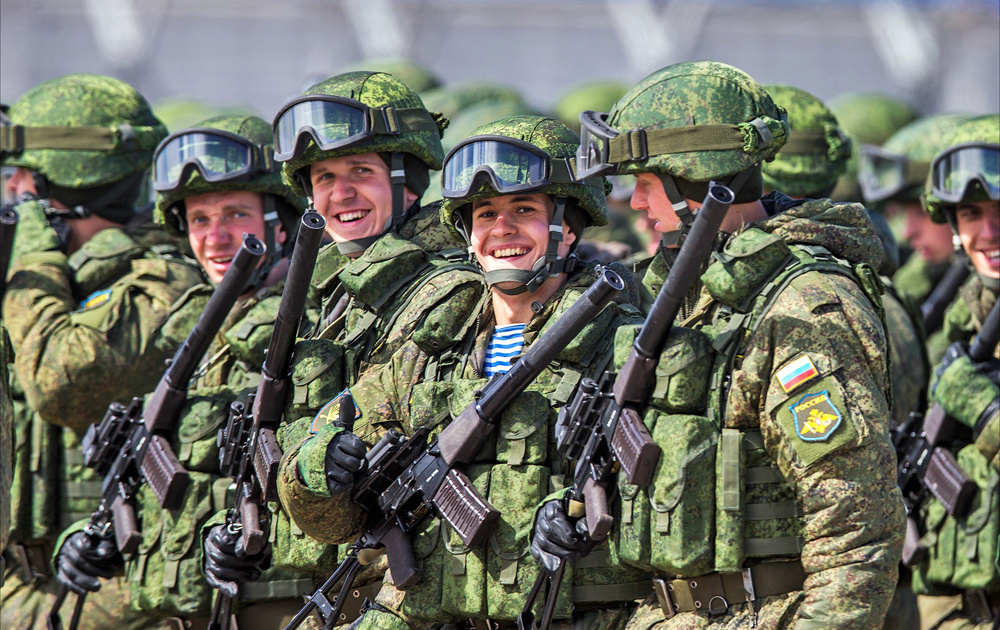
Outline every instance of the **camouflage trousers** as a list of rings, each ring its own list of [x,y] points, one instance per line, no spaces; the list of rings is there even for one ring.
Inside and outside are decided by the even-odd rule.
[[[970,611],[963,611],[962,596],[936,596],[918,595],[917,600],[920,616],[920,630],[988,630],[994,626],[992,621],[979,622],[975,621]]]
[[[713,615],[692,612],[680,613],[667,621],[655,595],[647,597],[628,621],[626,630],[731,630],[741,630],[752,628],[759,630],[784,630],[791,627],[792,621],[803,599],[801,591],[793,593],[764,598],[758,602],[757,611],[753,611],[745,604],[731,605],[725,614]]]
[[[160,619],[152,619],[130,608],[130,590],[125,578],[117,577],[110,580],[102,580],[102,586],[100,590],[87,596],[78,628],[82,630],[160,630],[175,627]],[[24,581],[16,567],[8,567],[3,587],[0,591],[0,627],[21,630],[45,630],[47,626],[46,618],[55,600],[59,585],[55,579],[33,584]],[[60,611],[64,626],[69,623],[77,596],[71,593]]]
[[[349,626],[349,630],[466,630],[469,626],[465,624],[448,623],[442,624],[433,622],[420,624],[414,623],[409,624],[398,615],[386,608],[380,606],[368,610],[362,617]],[[633,609],[630,608],[614,608],[601,610],[593,610],[575,613],[572,619],[554,621],[550,627],[554,630],[623,630]]]

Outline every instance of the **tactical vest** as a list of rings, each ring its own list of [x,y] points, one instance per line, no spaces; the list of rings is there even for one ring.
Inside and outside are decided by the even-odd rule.
[[[80,437],[72,430],[45,422],[26,405],[22,392],[16,382],[11,384],[15,410],[15,461],[14,482],[11,492],[12,531],[11,542],[30,543],[41,539],[55,539],[62,530],[78,520],[89,517],[99,503],[101,496],[101,478],[84,465]],[[162,259],[188,262],[174,245],[165,244],[143,247],[121,229],[111,228],[101,231],[70,257],[67,262],[73,273],[74,298],[83,302],[95,292],[112,284],[131,272],[142,269],[144,265],[162,265]],[[94,410],[96,422],[105,409]],[[94,318],[102,317],[98,309],[94,309]]]
[[[538,575],[539,566],[529,553],[529,540],[537,508],[551,493],[565,486],[566,463],[556,461],[552,431],[558,408],[568,402],[582,377],[599,375],[611,361],[611,337],[607,332],[629,315],[637,315],[635,308],[614,306],[606,308],[557,358],[546,372],[504,409],[497,427],[475,461],[465,471],[477,488],[502,515],[484,548],[468,549],[446,523],[433,518],[425,521],[412,538],[415,556],[423,572],[423,580],[406,591],[400,605],[403,613],[414,618],[439,621],[464,618],[514,619],[519,613],[526,594]],[[442,429],[473,401],[486,379],[453,376],[473,373],[468,360],[485,339],[476,339],[475,321],[470,321],[460,344],[446,350],[429,363],[422,382],[412,388],[409,399],[409,431],[424,425]],[[610,561],[604,545],[568,569],[556,605],[556,618],[570,617],[574,603],[639,600],[649,592],[648,574]],[[557,312],[548,317],[551,324],[579,293],[566,293]]]
[[[742,349],[782,292],[797,276],[814,271],[843,275],[857,282],[882,317],[879,279],[867,264],[851,265],[818,246],[789,245],[779,237],[751,227],[729,243],[701,278],[712,300],[701,300],[689,320],[694,322],[709,313],[711,324],[675,329],[656,369],[656,382],[643,420],[662,450],[651,486],[641,488],[619,481],[621,497],[620,525],[612,536],[612,546],[623,562],[680,577],[741,570],[747,561],[800,555],[803,544],[801,514],[793,491],[765,449],[761,432],[724,428],[725,408],[733,371],[739,369]],[[639,329],[626,326],[618,331],[616,360],[620,366]]]
[[[217,434],[228,418],[230,404],[237,399],[245,403],[248,395],[256,389],[265,352],[269,343],[280,300],[281,283],[260,291],[234,309],[218,339],[206,355],[193,379],[179,423],[172,435],[172,443],[178,458],[188,471],[191,480],[180,509],[162,510],[149,487],[143,487],[139,493],[142,539],[139,549],[126,567],[135,609],[170,615],[201,615],[210,611],[214,591],[207,583],[203,570],[202,528],[212,515],[233,505],[231,478],[219,476]],[[283,571],[269,569],[257,583],[241,586],[241,600],[248,600],[296,597],[312,589],[312,581]],[[271,518],[272,538],[279,527],[278,518]]]

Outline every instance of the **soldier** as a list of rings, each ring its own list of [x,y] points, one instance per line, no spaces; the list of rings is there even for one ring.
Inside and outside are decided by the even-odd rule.
[[[1000,569],[997,564],[1000,530],[1000,390],[996,384],[1000,370],[997,348],[989,360],[978,364],[969,357],[969,344],[1000,295],[1000,114],[973,117],[957,126],[943,151],[933,159],[921,201],[934,221],[949,224],[962,245],[961,255],[974,272],[945,316],[943,335],[951,344],[936,371],[931,398],[966,429],[968,435],[951,445],[961,468],[979,487],[966,516],[952,516],[936,498],[930,498],[919,507],[921,546],[926,548],[925,558],[914,568],[913,588],[917,594],[923,629],[994,628],[1000,619]]]
[[[880,627],[896,583],[905,513],[894,475],[895,458],[888,437],[890,388],[878,282],[874,271],[883,256],[865,208],[855,204],[794,200],[778,192],[762,196],[761,162],[774,156],[789,136],[785,113],[749,75],[726,64],[703,61],[672,65],[653,73],[630,90],[608,114],[582,114],[581,175],[614,171],[637,175],[632,207],[655,215],[664,246],[643,281],[656,292],[680,237],[712,180],[728,184],[736,198],[721,224],[717,251],[682,311],[679,330],[688,329],[667,352],[700,358],[680,372],[660,370],[645,420],[663,449],[652,483],[647,489],[620,485],[625,519],[612,537],[620,560],[656,571],[651,592],[630,621],[629,628],[818,627],[845,629]]]
[[[154,388],[163,366],[187,333],[167,321],[170,308],[185,292],[203,281],[196,264],[181,257],[175,245],[135,205],[143,202],[152,152],[167,132],[138,91],[120,80],[90,73],[55,78],[28,91],[10,110],[11,134],[4,134],[4,165],[17,167],[7,186],[18,199],[19,224],[14,249],[15,263],[2,310],[14,353],[16,461],[7,580],[2,592],[2,626],[16,628],[42,627],[57,586],[48,564],[56,536],[68,524],[90,513],[98,504],[101,484],[83,464],[78,441],[89,425],[100,420],[111,401],[124,400]],[[81,628],[132,627],[143,622],[129,620],[127,585],[115,579],[85,613]]]
[[[902,237],[913,252],[901,267],[893,274],[895,286],[902,296],[919,306],[928,296],[955,258],[951,231],[947,225],[934,223],[921,206],[920,197],[931,161],[936,154],[945,147],[946,140],[956,125],[968,116],[946,114],[924,117],[905,126],[892,135],[882,146],[861,145],[858,157],[858,180],[868,208],[882,211],[891,221],[902,215],[904,223]]]
[[[143,541],[138,552],[128,559],[127,572],[132,590],[132,608],[152,618],[169,616],[175,624],[204,624],[211,609],[213,590],[219,579],[233,579],[234,574],[258,578],[251,565],[260,558],[247,559],[209,572],[207,582],[202,570],[201,528],[214,513],[227,507],[226,489],[231,479],[220,476],[216,434],[227,419],[230,402],[243,401],[256,387],[275,320],[288,265],[287,248],[305,204],[285,185],[271,158],[272,126],[256,116],[222,115],[169,136],[157,149],[154,159],[154,185],[157,191],[156,219],[169,233],[186,238],[210,282],[177,302],[172,319],[185,318],[193,322],[232,262],[245,234],[254,234],[266,244],[267,251],[188,387],[188,400],[171,434],[180,460],[189,472],[190,482],[179,510],[161,510],[151,489],[144,486],[138,494]],[[275,627],[298,609],[297,596],[312,589],[312,579],[271,572],[260,585],[247,585],[240,593],[246,605],[236,616],[239,623]],[[97,561],[80,561],[101,544],[75,527],[66,532],[57,562],[60,579],[78,593],[98,589],[102,575],[93,565],[107,572],[123,560],[116,553]],[[230,536],[210,539],[210,545],[225,546],[233,554],[236,540]]]
[[[607,223],[603,177],[580,182],[573,175],[572,160],[579,138],[557,120],[536,116],[515,116],[482,126],[451,152],[443,171],[443,221],[467,241],[490,286],[480,303],[466,310],[455,309],[433,326],[419,328],[387,364],[365,374],[351,390],[362,415],[353,435],[328,424],[299,448],[297,470],[284,468],[280,488],[284,504],[300,503],[296,521],[309,534],[333,542],[351,542],[360,532],[360,511],[348,498],[361,457],[391,427],[406,434],[423,425],[435,426],[435,434],[469,403],[486,378],[508,369],[512,358],[531,345],[595,279],[595,265],[582,265],[572,253],[585,226]],[[423,580],[404,592],[387,582],[358,627],[376,628],[445,623],[461,627],[511,627],[539,570],[528,556],[528,532],[536,509],[561,482],[566,469],[554,451],[553,426],[557,409],[566,403],[582,376],[597,376],[609,360],[614,330],[623,323],[636,323],[637,309],[626,303],[609,305],[502,414],[495,443],[484,449],[467,472],[502,515],[491,541],[482,549],[470,550],[433,518],[422,524],[412,540],[423,569]],[[607,568],[604,548],[567,578],[557,617],[569,618],[573,601],[573,628],[620,628],[644,581],[642,572],[627,567]]]

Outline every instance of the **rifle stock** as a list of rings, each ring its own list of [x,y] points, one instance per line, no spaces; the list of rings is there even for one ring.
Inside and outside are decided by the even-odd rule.
[[[134,509],[130,501],[143,483],[148,484],[163,509],[178,509],[189,480],[188,473],[176,458],[164,433],[175,425],[186,398],[187,383],[242,291],[264,251],[264,245],[256,237],[247,236],[232,263],[188,337],[177,352],[147,404],[136,396],[127,407],[115,402],[111,403],[102,421],[88,428],[82,443],[85,464],[103,476],[101,501],[83,530],[93,537],[105,537],[112,528],[119,551],[124,555],[134,554],[141,540]],[[66,585],[60,585],[59,594],[47,617],[49,628],[61,628],[60,609],[68,593]],[[85,595],[79,595],[68,630],[76,629]]]
[[[394,431],[387,432],[367,454],[368,470],[352,491],[352,500],[368,512],[366,530],[351,547],[348,557],[317,591],[284,630],[296,629],[314,609],[319,609],[329,627],[342,607],[343,597],[331,604],[327,596],[340,578],[345,577],[340,593],[347,592],[359,565],[358,551],[385,547],[388,556],[389,570],[396,588],[404,590],[419,582],[421,574],[409,540],[409,533],[430,515],[442,518],[455,530],[466,546],[475,547],[485,544],[500,514],[476,489],[461,468],[475,457],[486,443],[504,408],[527,387],[580,331],[597,316],[626,284],[614,271],[603,269],[591,287],[531,345],[506,373],[494,375],[466,408],[428,445],[430,429],[420,427],[408,438]]]

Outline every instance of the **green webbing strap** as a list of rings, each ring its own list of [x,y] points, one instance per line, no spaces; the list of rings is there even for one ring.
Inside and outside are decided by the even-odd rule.
[[[449,573],[454,576],[466,575],[466,566],[467,552],[465,553],[450,555],[449,568]]]
[[[975,535],[971,536],[967,536],[966,543],[965,556],[967,560],[974,561],[978,558],[978,544],[979,536]]]
[[[573,395],[579,382],[583,376],[582,372],[572,367],[568,363],[562,366],[563,376],[556,388],[549,396],[551,400],[561,405],[565,405]]]
[[[180,558],[165,558],[164,561],[163,577],[162,582],[163,587],[167,589],[173,589],[177,583],[177,578],[179,571]]]
[[[799,537],[777,537],[775,538],[748,538],[744,540],[744,556],[749,557],[788,556],[800,555],[805,541]]]
[[[741,504],[742,485],[741,480],[741,459],[742,455],[741,436],[739,430],[735,429],[723,428],[720,438],[720,453],[722,458],[721,469],[722,501],[722,509],[726,511],[739,511]]]
[[[78,499],[87,498],[100,499],[102,495],[102,481],[65,481],[65,488],[66,496],[71,499]]]
[[[795,518],[803,516],[797,503],[793,501],[785,502],[772,502],[748,504],[746,507],[745,520],[752,521]]]
[[[738,125],[710,124],[706,125],[689,126],[624,132],[609,141],[609,163],[618,163],[644,159],[650,156],[716,150],[743,150],[745,143],[743,131]]]
[[[180,462],[186,462],[190,461],[193,451],[193,442],[181,442],[180,449],[176,456]]]
[[[657,508],[655,519],[655,522],[656,533],[669,534],[670,530],[670,512],[665,510],[661,511]]]
[[[651,585],[649,579],[645,581],[621,584],[601,585],[577,585],[573,587],[573,602],[577,604],[581,603],[631,601],[644,599],[652,593]]]
[[[32,414],[31,421],[31,446],[30,467],[31,473],[38,473],[41,467],[43,432],[45,424],[37,414]]]
[[[573,564],[575,569],[594,568],[607,568],[610,564],[610,551],[605,547],[594,550]]]
[[[240,598],[250,600],[262,600],[296,598],[315,589],[313,581],[307,578],[299,579],[279,580],[267,582],[241,582],[239,588]]]
[[[229,501],[227,496],[229,488],[234,484],[230,477],[220,477],[213,482],[211,492],[213,507],[213,511],[217,511],[229,507],[232,503]]]
[[[0,127],[0,150],[8,154],[17,155],[26,150],[46,149],[51,150],[81,150],[108,151],[118,148],[129,150],[153,149],[159,142],[160,135],[156,128],[145,126],[133,126],[125,124],[117,127],[83,126],[35,126],[27,127],[20,125]]]
[[[366,309],[362,314],[352,332],[345,340],[345,345],[352,346],[361,337],[365,334],[370,326],[376,321],[377,317],[375,313]]]
[[[780,470],[777,466],[767,466],[763,467],[754,467],[746,469],[745,480],[746,485],[759,485],[784,481],[784,478]]]

